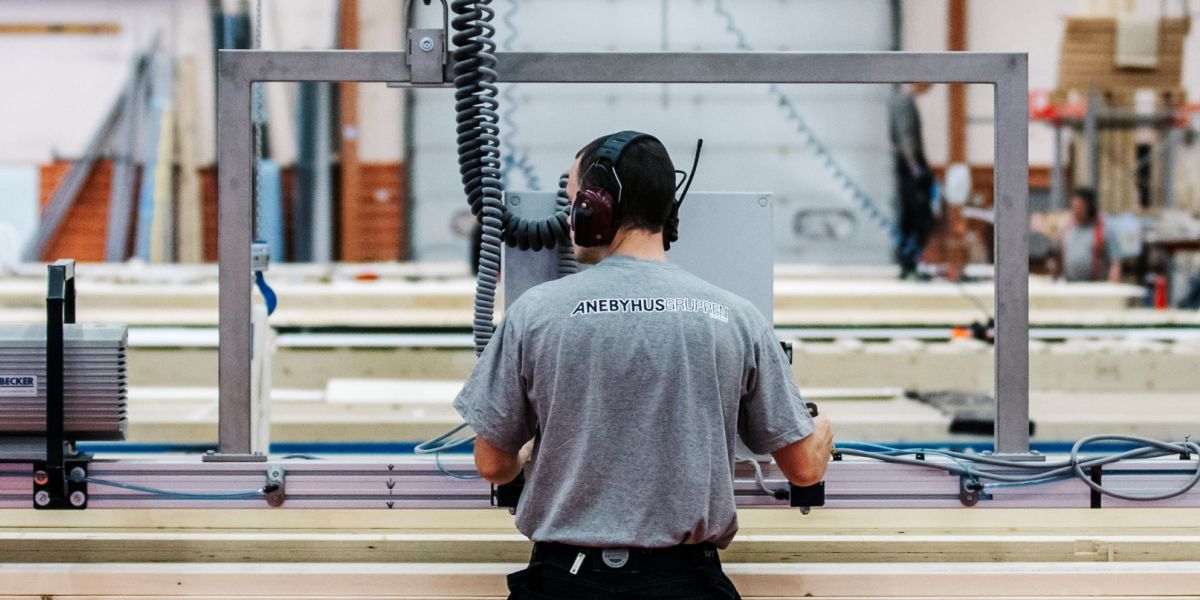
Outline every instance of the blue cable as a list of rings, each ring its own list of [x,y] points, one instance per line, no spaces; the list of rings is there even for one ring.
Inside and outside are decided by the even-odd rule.
[[[949,459],[965,471],[965,476],[975,482],[979,482],[978,476],[974,468],[957,457],[945,451],[925,448],[910,448],[902,449],[884,445],[866,442],[837,443],[837,447],[849,449],[860,449],[866,452],[868,448],[875,448],[881,450],[879,453],[891,456],[898,456],[922,454],[941,456]]]
[[[1011,488],[1037,486],[1066,480],[1073,479],[1074,475],[1063,475],[1053,477],[1031,480],[1023,482],[1013,482],[991,483],[983,484],[983,489]]]
[[[456,426],[450,430],[432,439],[417,444],[413,449],[413,453],[418,455],[431,454],[438,454],[461,447],[474,441],[475,435],[470,435],[464,436],[457,439],[448,439],[453,435],[467,428],[469,424],[464,422]]]
[[[260,271],[255,273],[255,283],[263,297],[266,305],[268,317],[274,312],[278,304],[277,296],[271,287],[267,283],[263,272]]]
[[[441,452],[434,453],[435,459],[435,464],[441,473],[450,477],[461,480],[477,480],[483,478],[479,475],[457,475],[450,471],[444,468],[440,461]]]
[[[84,477],[78,480],[91,484],[151,494],[157,496],[171,499],[186,500],[233,500],[256,499],[262,498],[264,494],[262,489],[246,492],[223,494],[176,492],[155,488],[105,480],[88,477]]]
[[[456,439],[449,439],[456,433],[468,427],[465,422],[434,438],[418,444],[413,448],[413,453],[420,455],[432,454],[435,458],[435,464],[440,472],[455,479],[470,480],[479,479],[481,476],[460,476],[446,470],[440,462],[440,455],[444,452],[456,449],[471,443],[476,439],[474,435],[463,436]]]

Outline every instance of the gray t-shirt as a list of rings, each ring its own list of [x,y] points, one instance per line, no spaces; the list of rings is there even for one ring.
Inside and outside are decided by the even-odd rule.
[[[788,362],[770,325],[749,302],[697,278],[676,265],[616,255],[583,272],[530,289],[511,306],[454,404],[478,435],[500,449],[515,453],[528,439],[538,436],[517,514],[516,527],[533,541],[595,546],[661,547],[707,542],[726,548],[738,529],[733,491],[735,437],[739,434],[753,452],[767,454],[810,435],[813,427],[796,387]]]
[[[1095,241],[1095,225],[1083,226],[1074,225],[1068,228],[1065,233],[1063,252],[1064,260],[1064,273],[1067,281],[1092,281]],[[1105,229],[1104,234],[1103,247],[1099,253],[1099,263],[1096,267],[1095,272],[1101,281],[1107,280],[1112,258],[1120,253],[1119,242],[1111,230]]]

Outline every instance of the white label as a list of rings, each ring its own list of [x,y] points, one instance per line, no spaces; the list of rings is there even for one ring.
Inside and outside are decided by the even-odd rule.
[[[22,375],[0,374],[0,397],[33,397],[37,395],[37,377],[30,375]]]

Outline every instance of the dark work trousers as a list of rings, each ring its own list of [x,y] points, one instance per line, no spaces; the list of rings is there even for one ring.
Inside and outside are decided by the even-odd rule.
[[[906,275],[916,270],[917,263],[922,254],[933,227],[933,218],[930,191],[930,181],[926,178],[919,179],[915,177],[903,157],[897,156],[895,162],[898,202],[897,216],[899,239],[895,240],[896,246],[896,259],[901,268],[901,276]]]
[[[616,549],[586,548],[567,545],[537,543],[534,548],[528,568],[508,576],[509,600],[602,600],[617,599],[640,600],[662,599],[685,600],[736,600],[740,598],[733,584],[723,573],[716,547],[710,544],[687,545],[661,549]]]

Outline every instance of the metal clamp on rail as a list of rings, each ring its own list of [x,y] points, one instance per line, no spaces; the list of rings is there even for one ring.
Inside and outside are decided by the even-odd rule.
[[[965,476],[960,476],[960,484],[959,499],[963,506],[970,507],[977,505],[980,500],[984,498],[982,494],[983,486],[978,480],[972,479]]]
[[[273,290],[266,281],[265,274],[269,267],[270,255],[270,246],[265,242],[257,241],[251,244],[251,268],[254,278],[255,284],[264,298],[268,315],[272,315],[278,304],[277,296]]]
[[[283,505],[286,499],[285,486],[285,478],[286,474],[284,468],[279,465],[268,465],[266,473],[266,483],[263,488],[263,494],[268,505],[272,507],[279,507]]]
[[[449,62],[449,53],[447,41],[449,26],[449,8],[446,0],[441,0],[443,16],[443,26],[440,30],[433,28],[408,28],[404,46],[406,50],[406,62],[410,68],[411,84],[415,86],[428,85],[441,85],[446,83],[445,70]],[[406,22],[410,25],[417,23],[413,18],[413,0],[408,0],[406,7]],[[427,7],[431,4],[431,0],[422,0]]]

